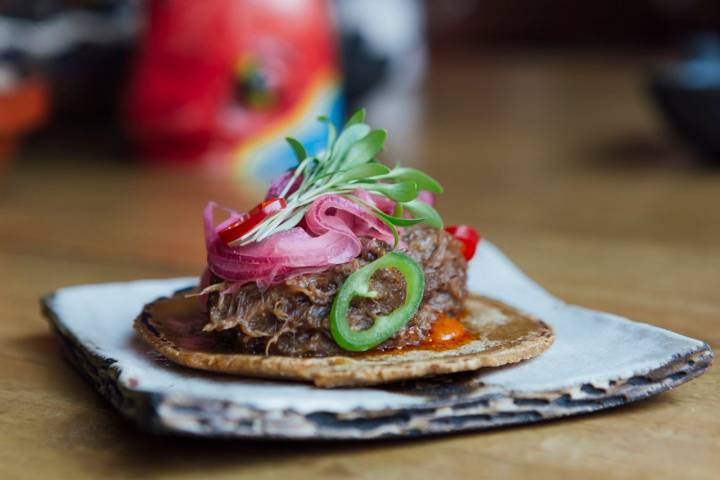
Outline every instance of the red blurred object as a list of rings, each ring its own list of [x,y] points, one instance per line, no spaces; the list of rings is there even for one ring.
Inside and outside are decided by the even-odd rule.
[[[466,260],[472,259],[476,251],[477,245],[481,238],[478,232],[473,227],[466,225],[453,225],[445,228],[445,230],[462,243],[462,253]]]
[[[269,198],[256,206],[245,216],[241,219],[218,232],[219,237],[225,244],[229,244],[238,239],[248,232],[270,215],[286,207],[286,202],[284,198]]]
[[[149,23],[136,62],[127,104],[129,128],[142,153],[148,159],[181,162],[197,161],[214,153],[226,153],[259,133],[275,126],[297,106],[311,88],[318,70],[336,62],[328,6],[326,0],[217,0],[200,2],[196,0],[154,0],[149,3]]]
[[[45,81],[39,78],[30,78],[21,81],[16,85],[6,91],[0,91],[0,161],[5,160],[12,153],[18,137],[27,131],[43,123],[47,116],[48,108],[48,89]]]

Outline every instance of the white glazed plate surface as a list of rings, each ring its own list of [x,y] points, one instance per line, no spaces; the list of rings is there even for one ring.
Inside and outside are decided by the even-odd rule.
[[[255,380],[200,372],[169,364],[137,338],[131,324],[146,303],[194,284],[196,279],[188,278],[77,286],[60,289],[43,300],[44,312],[60,337],[71,362],[120,412],[148,431],[206,436],[274,438],[366,439],[393,436],[416,436],[525,423],[595,411],[628,403],[672,388],[705,372],[714,355],[706,343],[614,315],[562,303],[529,279],[489,242],[483,239],[469,268],[469,287],[472,292],[498,299],[547,322],[556,331],[554,346],[535,359],[516,365],[380,387],[326,390],[301,383]]]

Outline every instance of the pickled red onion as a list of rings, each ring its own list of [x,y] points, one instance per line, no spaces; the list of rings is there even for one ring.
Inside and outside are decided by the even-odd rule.
[[[297,227],[276,233],[261,241],[244,246],[228,246],[219,237],[218,232],[231,221],[241,217],[239,213],[231,212],[230,217],[218,226],[214,225],[213,213],[217,205],[213,202],[208,203],[204,212],[204,221],[209,270],[217,276],[229,282],[240,284],[256,282],[261,286],[267,286],[281,282],[290,277],[302,274],[322,271],[332,266],[350,261],[360,254],[362,245],[359,237],[368,236],[392,243],[393,235],[389,228],[373,214],[347,198],[329,193],[315,200],[306,213],[304,219],[305,227]]]

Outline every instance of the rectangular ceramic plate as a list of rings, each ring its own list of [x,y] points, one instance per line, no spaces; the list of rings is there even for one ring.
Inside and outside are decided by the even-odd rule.
[[[673,388],[705,372],[714,357],[711,349],[703,342],[614,315],[565,304],[531,281],[491,244],[483,240],[469,268],[469,290],[508,303],[549,323],[557,333],[554,345],[538,358],[516,365],[373,388],[325,390],[301,383],[256,380],[199,372],[170,364],[146,347],[135,335],[131,324],[145,303],[196,283],[193,278],[77,286],[62,289],[43,299],[44,312],[62,341],[71,362],[119,412],[149,431],[220,437],[352,439],[366,439],[393,436],[417,436],[532,422],[591,412],[628,403]]]

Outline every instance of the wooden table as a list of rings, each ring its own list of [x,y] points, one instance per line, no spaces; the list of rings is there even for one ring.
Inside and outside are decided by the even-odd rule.
[[[233,181],[216,174],[142,169],[107,151],[34,145],[27,149],[0,183],[0,313],[0,478],[168,477],[177,478],[504,478],[717,478],[720,467],[720,370],[716,367],[688,385],[639,403],[599,414],[524,427],[414,441],[360,443],[308,443],[224,442],[152,437],[124,421],[66,364],[38,309],[38,297],[58,287],[82,283],[195,274],[203,267],[200,212],[208,197],[243,208],[252,202]],[[687,166],[684,155],[669,143],[644,92],[644,63],[636,57],[551,55],[535,53],[444,60],[435,64],[423,95],[424,112],[418,144],[421,154],[409,160],[423,165],[449,188],[438,205],[449,223],[474,223],[537,281],[565,300],[659,325],[720,346],[720,175]]]

